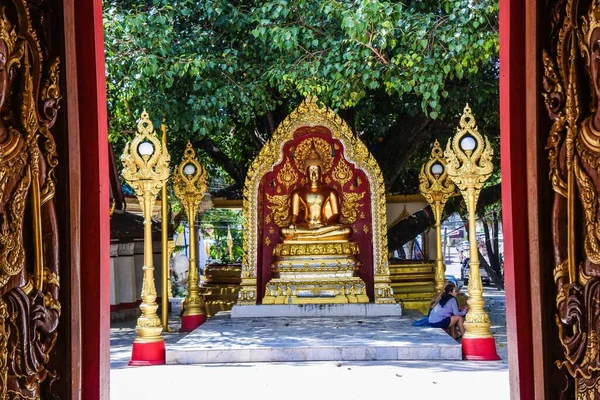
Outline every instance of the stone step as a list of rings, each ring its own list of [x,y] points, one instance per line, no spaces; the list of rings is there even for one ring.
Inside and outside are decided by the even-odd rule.
[[[175,343],[167,345],[167,364],[189,364],[257,362],[324,361],[439,360],[462,360],[461,346],[441,329],[426,327],[412,327],[413,319],[405,317],[364,317],[306,318],[231,318],[229,312],[221,312],[194,331]]]

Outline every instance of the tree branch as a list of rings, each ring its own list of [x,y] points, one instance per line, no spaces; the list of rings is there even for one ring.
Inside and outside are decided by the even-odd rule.
[[[224,153],[217,146],[209,137],[203,137],[203,138],[193,143],[193,147],[205,151],[211,158],[216,163],[220,166],[238,183],[242,186],[244,181],[246,172],[243,168],[232,160]]]
[[[433,125],[434,121],[430,119],[423,120],[423,118],[408,118],[401,121],[396,121],[390,128],[391,133],[385,141],[374,148],[372,152],[382,170],[387,172],[384,176],[386,190],[390,190],[402,172],[401,166],[405,164],[411,157],[421,142],[427,135],[428,129]],[[402,152],[397,150],[402,148]]]

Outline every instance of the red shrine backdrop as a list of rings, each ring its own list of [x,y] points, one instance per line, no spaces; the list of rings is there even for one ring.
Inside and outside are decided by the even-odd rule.
[[[271,265],[273,261],[273,250],[275,245],[281,242],[280,229],[289,225],[291,217],[291,192],[308,183],[302,165],[314,145],[323,162],[322,182],[327,185],[336,189],[338,193],[340,223],[350,225],[354,230],[349,240],[358,243],[360,250],[359,260],[363,263],[357,274],[366,284],[367,294],[372,302],[374,297],[373,278],[373,240],[371,210],[371,196],[368,179],[364,172],[355,168],[354,164],[346,160],[342,143],[333,137],[329,129],[322,126],[298,128],[294,133],[293,139],[285,143],[282,150],[284,156],[281,162],[274,166],[273,170],[265,174],[260,183],[258,199],[258,222],[257,243],[262,243],[257,252],[258,265],[257,278],[258,299],[263,299],[266,284],[272,277]]]

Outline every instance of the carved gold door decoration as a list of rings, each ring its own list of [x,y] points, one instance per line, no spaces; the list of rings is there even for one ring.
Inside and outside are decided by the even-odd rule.
[[[23,0],[7,0],[0,7],[0,320],[0,398],[31,399],[51,398],[55,395],[52,384],[59,378],[50,365],[57,363],[51,356],[57,337],[57,329],[61,311],[59,300],[60,286],[58,228],[54,200],[56,183],[54,169],[59,161],[52,130],[55,123],[61,96],[59,87],[60,63],[58,58],[52,58],[43,53],[48,47],[39,42],[38,37],[48,37],[45,31],[41,36],[32,26],[45,27],[43,23],[33,24],[30,19],[29,4]]]
[[[600,305],[600,219],[598,207],[598,191],[600,187],[600,176],[597,171],[600,164],[600,61],[598,44],[600,39],[600,0],[586,1],[567,0],[557,7],[552,19],[556,24],[550,31],[550,48],[544,50],[542,59],[544,68],[543,93],[548,114],[553,123],[548,134],[547,146],[550,169],[550,180],[554,193],[552,217],[554,253],[553,272],[556,290],[556,321],[564,354],[556,363],[567,379],[566,389],[560,394],[564,399],[574,394],[577,399],[600,399],[600,360],[598,356],[598,344]]]

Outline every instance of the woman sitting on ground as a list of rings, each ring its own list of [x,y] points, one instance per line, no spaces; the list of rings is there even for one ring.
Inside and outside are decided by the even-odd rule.
[[[441,328],[445,330],[455,339],[457,339],[456,328],[457,326],[460,332],[460,336],[464,335],[463,317],[467,311],[467,307],[461,310],[458,307],[458,302],[456,298],[456,286],[452,283],[447,283],[444,289],[444,293],[438,302],[431,311],[429,317],[429,323],[431,327]]]

